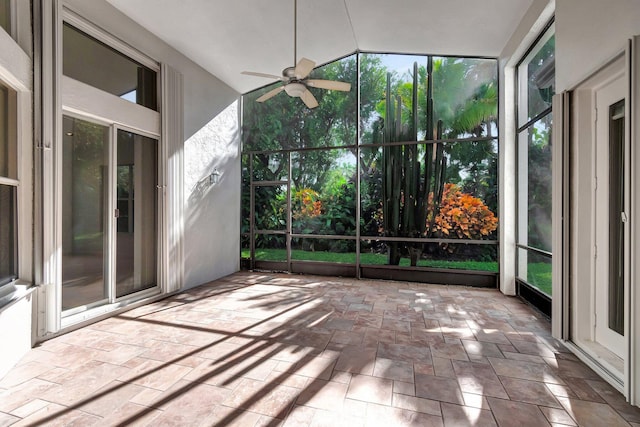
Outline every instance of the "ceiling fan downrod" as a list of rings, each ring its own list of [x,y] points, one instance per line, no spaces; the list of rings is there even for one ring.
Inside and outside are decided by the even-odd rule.
[[[282,73],[282,77],[270,74],[247,71],[243,71],[242,74],[253,76],[269,78],[282,81],[283,84],[269,91],[256,99],[259,103],[269,100],[281,92],[285,92],[291,97],[296,97],[301,99],[307,107],[311,109],[318,106],[318,102],[313,93],[307,88],[312,87],[327,90],[335,90],[348,92],[351,88],[351,84],[346,82],[318,79],[310,79],[309,76],[315,66],[315,62],[303,57],[299,62],[297,58],[297,0],[294,0],[294,6],[293,10],[294,14],[294,65],[284,69]]]
[[[294,58],[293,65],[297,64],[297,0],[294,0]]]

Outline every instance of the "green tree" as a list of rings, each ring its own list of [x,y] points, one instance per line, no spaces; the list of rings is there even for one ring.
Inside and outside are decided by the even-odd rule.
[[[256,151],[252,155],[253,181],[278,181],[290,177],[292,193],[307,188],[319,192],[325,185],[328,175],[342,154],[339,150],[323,149],[331,147],[356,144],[357,114],[357,98],[355,90],[348,93],[310,88],[320,105],[311,111],[299,100],[282,93],[264,103],[256,103],[258,97],[282,83],[278,82],[245,95],[243,101],[243,151],[248,152]],[[281,208],[286,207],[286,194],[283,187],[274,187],[272,192],[255,192],[256,221],[272,221],[276,227],[282,220]],[[357,82],[357,58],[351,56],[318,68],[311,73],[313,78],[336,80],[350,82],[355,89]],[[244,217],[249,215],[250,173],[247,169],[244,175]],[[291,174],[289,177],[289,150],[291,150]],[[308,148],[319,148],[315,150],[297,151]],[[249,223],[244,221],[248,231]]]

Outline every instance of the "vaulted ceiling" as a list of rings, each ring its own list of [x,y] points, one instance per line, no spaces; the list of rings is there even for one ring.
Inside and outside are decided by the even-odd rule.
[[[322,64],[358,50],[365,51],[497,57],[533,0],[298,0],[298,58],[305,57]],[[278,75],[294,62],[294,0],[107,0],[135,21],[239,92],[243,93],[268,83],[265,79],[241,75],[241,71],[248,70]]]

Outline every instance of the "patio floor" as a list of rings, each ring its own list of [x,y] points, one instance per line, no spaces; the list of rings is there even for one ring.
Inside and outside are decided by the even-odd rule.
[[[184,426],[207,425],[270,426],[544,426],[549,425],[640,426],[640,410],[625,403],[624,398],[551,337],[548,322],[519,300],[493,290],[409,283],[241,272],[164,300],[124,313],[40,344],[0,381],[0,425],[123,425]]]

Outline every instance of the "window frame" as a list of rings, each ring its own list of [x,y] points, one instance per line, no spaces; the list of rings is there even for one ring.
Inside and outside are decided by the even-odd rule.
[[[6,92],[6,105],[1,108],[5,110],[5,117],[1,120],[6,122],[6,130],[7,166],[6,175],[0,175],[0,185],[11,188],[13,193],[12,198],[12,207],[13,215],[11,219],[13,231],[13,265],[11,274],[5,277],[0,277],[0,289],[4,286],[11,285],[17,280],[19,275],[18,262],[20,258],[18,253],[19,215],[18,209],[20,184],[19,167],[19,151],[17,135],[18,120],[17,107],[17,91],[0,79],[0,85]]]
[[[133,103],[150,109],[157,112],[159,110],[158,95],[159,87],[158,83],[159,71],[158,65],[154,63],[155,67],[149,67],[116,47],[108,44],[102,39],[90,34],[74,25],[71,21],[63,19],[62,26],[62,75],[92,87],[106,92]],[[125,73],[114,80],[107,77],[87,82],[87,75],[79,75],[78,64],[73,59],[81,58],[85,53],[90,56],[89,63],[93,63],[91,55],[96,55],[97,59],[105,55],[109,56],[107,62],[118,62],[118,66],[111,70],[114,74]],[[112,88],[108,87],[113,83],[118,84],[123,82],[120,78],[124,78],[126,83],[132,83],[128,79],[136,79],[136,85],[131,91],[128,85],[125,93],[114,93]],[[131,94],[141,93],[146,94],[148,89],[151,93],[143,99],[131,98]],[[143,81],[152,75],[151,84],[147,85]],[[65,48],[67,41],[71,42],[69,52]],[[76,47],[73,42],[79,43]],[[67,68],[67,60],[70,60]],[[80,68],[84,68],[84,62]],[[100,73],[96,70],[96,75]],[[131,69],[120,68],[126,67]]]
[[[16,29],[17,25],[17,17],[16,4],[16,0],[8,0],[9,12],[9,27],[8,29],[2,26],[0,28],[2,28],[15,40],[17,33]]]
[[[158,62],[112,34],[97,25],[90,22],[64,5],[62,9],[61,25],[66,22],[83,32],[133,60],[159,73],[160,73],[160,66]]]
[[[521,227],[522,207],[520,201],[520,188],[523,178],[528,182],[528,171],[526,178],[522,175],[520,167],[522,153],[520,145],[521,136],[536,124],[541,122],[553,114],[553,109],[551,104],[546,108],[529,117],[528,104],[528,98],[525,112],[521,107],[523,103],[522,96],[523,92],[528,93],[528,87],[529,79],[524,81],[521,77],[521,67],[528,66],[529,60],[533,58],[556,33],[555,28],[555,19],[551,18],[525,52],[515,66],[515,137],[514,142],[516,159],[515,163],[516,211],[515,260],[515,271],[516,293],[531,303],[549,317],[551,313],[551,304],[552,296],[547,294],[534,285],[530,283],[520,275],[521,252],[531,253],[538,257],[550,258],[549,265],[551,266],[554,252],[528,245],[528,238],[526,244],[522,243]],[[549,129],[553,130],[553,121]],[[549,144],[553,143],[550,138]]]
[[[11,172],[0,178],[0,184],[14,188],[14,274],[0,285],[0,309],[26,294],[33,283],[34,268],[33,263],[33,177],[31,173],[33,162],[33,137],[34,133],[33,122],[33,102],[32,77],[33,61],[29,53],[30,49],[25,50],[20,43],[31,45],[23,32],[22,21],[25,3],[10,2],[12,27],[8,37],[0,37],[0,49],[13,60],[0,69],[0,84],[7,89],[8,95],[7,111],[8,135],[11,147]]]
[[[55,35],[56,40],[51,53],[51,61],[45,64],[52,68],[51,78],[44,86],[55,93],[52,109],[46,112],[53,126],[46,131],[53,136],[51,167],[51,182],[43,182],[42,190],[46,198],[49,188],[53,196],[52,209],[44,214],[47,230],[52,236],[51,242],[44,242],[43,252],[54,259],[46,273],[52,286],[51,293],[55,295],[48,301],[42,301],[42,310],[47,313],[46,319],[42,319],[43,330],[55,333],[81,323],[113,312],[129,304],[156,297],[170,291],[166,270],[163,266],[167,257],[166,231],[167,205],[166,185],[167,173],[166,127],[163,121],[164,100],[163,91],[163,74],[165,65],[151,58],[99,26],[69,9],[67,5],[59,3],[52,17],[53,26],[48,29]],[[62,311],[61,301],[62,293],[62,259],[57,252],[55,242],[61,242],[62,230],[60,219],[61,214],[62,174],[60,168],[62,161],[62,151],[59,147],[62,137],[62,119],[65,114],[109,126],[112,134],[118,129],[128,130],[158,140],[158,187],[159,192],[157,222],[157,286],[132,295],[126,295],[104,304],[77,313],[72,310]],[[62,31],[65,22],[134,61],[156,72],[157,109],[155,110],[122,98],[64,75],[61,62],[52,59],[62,57],[63,47]]]

